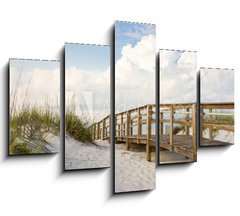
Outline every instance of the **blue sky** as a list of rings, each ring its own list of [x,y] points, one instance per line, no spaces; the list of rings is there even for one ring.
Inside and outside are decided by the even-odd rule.
[[[75,109],[76,113],[85,117],[91,121],[98,121],[110,113],[109,109],[110,82],[110,46],[91,45],[81,44],[65,44],[65,62],[66,74],[65,78],[66,92],[66,107],[71,109],[73,100],[75,105]]]
[[[141,40],[142,37],[148,35],[152,34],[155,35],[155,25],[148,24],[132,23],[116,21],[115,24],[115,60],[117,60],[121,58],[121,51],[123,47],[129,44],[130,44],[133,46],[135,46],[137,42]]]
[[[110,55],[110,47],[106,46],[87,45],[79,44],[65,44],[65,60],[66,68],[75,67],[90,71],[96,69],[100,70],[104,70],[109,67]]]
[[[117,21],[115,24],[115,99],[116,97],[115,104],[116,112],[120,112],[132,108],[148,104],[154,103],[155,97],[155,58],[156,48],[155,25],[149,24],[132,23],[126,22]]]

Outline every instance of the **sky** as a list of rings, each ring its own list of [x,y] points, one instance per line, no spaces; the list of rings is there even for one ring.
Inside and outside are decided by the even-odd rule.
[[[56,112],[60,113],[59,105],[60,97],[60,63],[57,61],[23,60],[17,59],[10,59],[9,63],[10,69],[10,106],[13,106],[13,101],[18,108],[22,108],[23,104],[30,106],[36,106],[44,108],[46,103],[46,98],[49,104]]]
[[[228,69],[223,69],[205,68],[201,68],[200,71],[201,81],[200,79],[201,87],[201,102],[205,103],[210,102],[234,102],[234,70]]]
[[[160,104],[177,103],[192,103],[196,102],[196,83],[197,61],[197,53],[191,51],[169,50],[160,50],[159,58],[160,62]]]
[[[118,21],[116,22],[115,23],[115,59],[118,60],[122,57],[122,48],[127,45],[130,44],[133,46],[134,46],[140,41],[143,36],[154,35],[156,34],[156,30],[155,25],[147,24],[134,23],[122,22]]]
[[[66,54],[67,60],[65,63],[67,68],[74,67],[80,68],[85,70],[89,70],[89,71],[98,69],[99,70],[105,70],[109,65],[110,57],[109,52],[108,54],[110,48],[107,46],[92,45],[76,44],[66,44],[65,47],[68,51]],[[93,60],[94,64],[89,62],[89,60]]]
[[[110,47],[108,46],[91,45],[77,44],[65,44],[65,77],[66,99],[66,109],[72,109],[75,104],[75,110],[78,115],[86,119],[91,122],[97,122],[106,116],[110,114]]]
[[[124,22],[116,22],[115,25],[115,108],[116,113],[143,105],[155,103],[155,51],[156,53],[155,42],[156,38],[155,33],[155,25]]]

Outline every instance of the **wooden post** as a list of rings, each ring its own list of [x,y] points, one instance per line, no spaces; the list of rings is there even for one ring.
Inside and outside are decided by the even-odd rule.
[[[152,107],[153,106],[149,105],[147,107],[147,138],[146,153],[146,159],[147,161],[151,161],[151,148],[150,144],[151,145],[150,141],[151,137],[151,132],[152,116]]]
[[[111,123],[110,114],[108,117],[108,141],[110,144],[111,132]]]
[[[160,135],[163,135],[163,122],[161,122],[162,119],[163,121],[163,113],[161,111],[160,114]]]
[[[102,140],[104,140],[105,136],[105,119],[103,119],[102,122]]]
[[[130,110],[129,114],[130,122],[130,130],[129,134],[130,136],[133,135],[133,122],[131,118],[132,113]]]
[[[93,128],[93,140],[97,139],[96,138],[96,123],[94,123]]]
[[[212,142],[213,139],[212,128],[209,128],[209,138]],[[211,114],[209,117],[210,121],[211,120],[213,119]],[[212,113],[212,109],[209,109],[209,113]]]
[[[97,125],[98,125],[97,128],[97,140],[100,139],[100,122],[98,122]]]
[[[200,105],[200,125],[199,134],[200,138],[199,136],[200,142],[200,146],[203,145],[203,135],[204,127],[203,129],[204,119],[204,112],[203,105]]]
[[[173,145],[173,128],[174,114],[173,105],[170,105],[169,111],[170,119],[170,126],[169,131],[170,141],[170,145]]]
[[[117,122],[118,122],[118,116],[116,113],[115,118],[115,122],[114,120],[115,124],[115,136],[118,137],[118,132],[119,134]]]
[[[193,160],[196,161],[197,161],[197,149],[196,130],[197,126],[196,128],[197,124],[196,126],[197,123],[196,118],[196,106],[194,103],[192,106],[192,137],[193,153]]]
[[[137,134],[138,138],[141,136],[142,132],[141,127],[142,129],[141,124],[141,115],[140,110],[138,107],[137,114]]]
[[[187,125],[185,125],[185,134],[188,135],[189,135],[189,126]],[[187,114],[185,119],[186,119],[187,124],[189,122],[188,117],[189,119],[189,114]],[[186,108],[186,112],[189,112],[189,108]]]
[[[123,137],[123,114],[121,114],[120,119],[121,117],[120,122],[120,137]]]
[[[130,148],[129,143],[129,139],[128,138],[130,134],[130,115],[128,111],[126,113],[126,129],[125,133],[126,139],[126,150],[129,150],[129,146]]]

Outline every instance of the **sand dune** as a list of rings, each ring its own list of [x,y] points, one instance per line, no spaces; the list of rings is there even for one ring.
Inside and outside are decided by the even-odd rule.
[[[98,168],[109,167],[110,165],[110,144],[106,141],[97,141],[94,143],[86,143],[80,142],[67,135],[66,134],[65,145],[65,170],[82,169]]]
[[[51,134],[48,134],[46,138],[46,142],[45,146],[48,148],[51,153],[59,153],[60,151],[60,136],[55,135]]]
[[[152,162],[146,161],[146,155],[145,146],[142,148],[136,148],[129,151],[125,151],[125,144],[115,144],[115,156],[116,160],[115,169],[115,192],[125,192],[130,191],[147,190],[155,188],[155,152],[152,153]]]
[[[116,152],[115,156],[116,160],[116,174],[115,178],[116,182],[116,192],[122,192],[144,190],[155,189],[155,153],[152,153],[152,162],[146,161],[146,155],[145,146],[141,148],[132,149],[128,151],[125,151],[125,144],[116,144]],[[98,140],[93,143],[85,143],[77,141],[70,136],[66,135],[65,152],[65,170],[82,169],[96,168],[105,167],[110,167],[110,144],[106,141]]]

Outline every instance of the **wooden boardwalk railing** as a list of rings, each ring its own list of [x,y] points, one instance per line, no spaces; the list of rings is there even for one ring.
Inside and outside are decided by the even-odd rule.
[[[137,108],[122,112],[115,115],[115,139],[116,143],[122,143],[122,142],[126,143],[126,150],[130,150],[128,149],[135,144],[142,144],[146,145],[146,158],[149,162],[151,159],[151,153],[155,146],[155,131],[153,126],[156,122],[156,106],[152,104],[147,105],[143,106]]]
[[[178,153],[195,160],[196,156],[196,115],[195,104],[165,104],[160,106],[160,147]],[[126,150],[129,150],[129,148],[140,144],[142,145],[146,145],[146,158],[149,162],[151,159],[151,152],[155,149],[156,141],[155,131],[156,117],[156,104],[150,104],[143,106],[115,114],[115,143],[126,143]],[[103,140],[111,138],[110,137],[109,115],[102,120],[92,125],[93,133],[93,139],[101,139]],[[183,140],[181,135],[176,137],[173,133],[174,133],[174,124],[184,124],[187,131],[188,131],[187,136]],[[184,114],[183,109],[187,109],[186,110],[187,117],[180,119],[175,119],[174,116],[176,113],[180,113]],[[163,122],[170,124],[169,134],[163,134]],[[169,119],[164,118],[163,112],[169,113]],[[189,135],[189,129],[191,127],[193,132],[192,135]]]
[[[160,150],[163,149],[168,150],[183,155],[193,161],[197,161],[197,139],[196,135],[197,125],[196,119],[197,115],[196,107],[196,103],[182,103],[180,104],[160,104],[159,109],[160,116],[159,121],[160,125],[159,129],[160,139]],[[155,149],[156,141],[155,131],[156,117],[156,105],[151,104],[140,107],[115,114],[115,143],[126,143],[126,150],[137,145],[146,145],[146,158],[149,162],[151,159],[151,152]],[[93,131],[93,140],[101,139],[104,140],[110,139],[110,116],[106,116],[105,118],[91,126]],[[202,112],[206,109],[228,109],[233,108],[233,104],[221,104],[202,104],[200,113],[202,116],[207,115],[221,115],[218,113]],[[209,119],[204,121],[203,126],[205,128],[210,128],[225,129],[233,131],[234,130],[232,125],[222,124],[213,120]],[[183,125],[182,133],[180,134],[175,131],[176,125]],[[169,131],[164,130],[164,125],[169,124]]]
[[[234,132],[234,112],[226,112],[228,110],[234,110],[234,104],[233,102],[230,102],[226,103],[202,103],[200,106],[200,125],[201,123],[200,130],[200,144],[201,146],[220,145],[224,145],[229,143],[227,143],[222,141],[212,140],[214,139],[213,132],[215,130],[219,130],[230,131]],[[207,139],[203,138],[203,131],[206,129],[210,130],[209,131],[209,139]],[[230,117],[230,120],[223,119],[216,119],[216,117]],[[217,110],[221,110],[221,112],[217,112]],[[223,109],[225,112],[222,112]]]
[[[197,113],[196,110],[196,103],[180,103],[178,104],[160,104],[160,132],[159,130],[160,138],[160,151],[166,149],[175,153],[183,155],[187,158],[191,159],[193,161],[197,160],[197,148],[196,125],[197,125],[196,118]],[[174,131],[177,125],[183,126],[183,128],[180,128],[181,131]],[[164,123],[169,125],[169,132],[164,129]],[[178,132],[182,132],[179,135]]]
[[[100,121],[96,123],[95,123],[91,126],[92,130],[92,136],[93,140],[100,140],[98,139],[105,140],[109,140],[110,138],[110,115],[107,116]]]

